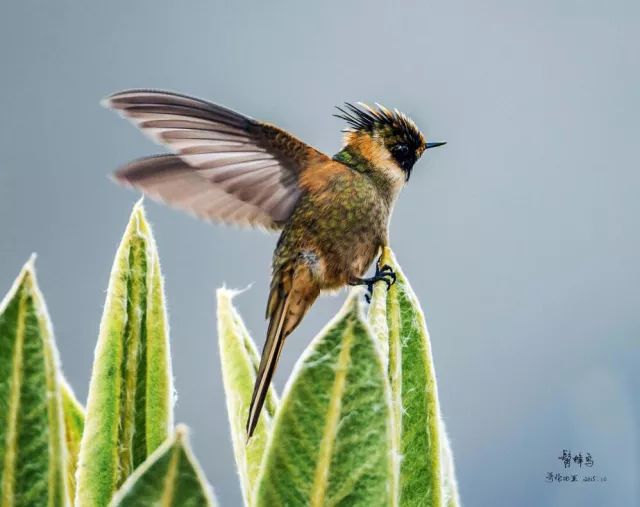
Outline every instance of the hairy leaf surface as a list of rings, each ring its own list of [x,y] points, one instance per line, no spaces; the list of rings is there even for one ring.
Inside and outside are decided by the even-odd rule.
[[[85,413],[84,408],[77,400],[71,388],[63,377],[61,380],[61,385],[64,425],[64,430],[66,445],[66,464],[67,486],[71,502],[73,503],[75,498],[76,482],[76,475],[80,445],[84,424]]]
[[[134,208],[113,265],[95,355],[87,403],[85,425],[80,448],[78,470],[78,484],[75,502],[80,507],[107,506],[113,493],[138,466],[167,438],[173,419],[173,390],[162,276],[155,244],[141,204],[137,203]]]
[[[446,443],[441,432],[441,423],[436,380],[429,337],[423,313],[416,297],[389,248],[385,248],[382,263],[391,266],[398,278],[388,291],[376,290],[372,308],[378,308],[381,303],[375,299],[386,299],[386,307],[389,347],[389,357],[388,372],[391,385],[393,441],[394,454],[399,456],[397,462],[397,503],[403,507],[423,506],[438,507],[443,505],[444,497],[445,469],[442,461],[443,447]],[[455,477],[447,482],[449,489],[455,484]],[[453,496],[453,491],[447,497]]]
[[[269,390],[265,405],[256,429],[251,439],[247,443],[247,434],[245,428],[250,402],[257,373],[259,358],[256,348],[240,316],[232,303],[233,291],[223,288],[217,290],[217,311],[218,335],[222,373],[226,397],[226,402],[237,469],[246,505],[253,505],[253,493],[258,475],[261,469],[261,464],[267,440],[271,430],[274,416],[278,401],[273,386]]]
[[[151,506],[174,507],[212,507],[216,505],[212,492],[189,446],[185,427],[178,426],[175,435],[157,449],[128,479],[114,497],[111,503],[111,507],[134,507]]]
[[[443,499],[442,504],[446,507],[460,507],[460,500],[455,472],[455,468],[452,451],[449,439],[446,432],[444,423],[442,421],[441,428],[441,454],[443,473]]]
[[[360,304],[363,297],[361,291],[354,291],[339,314],[314,340],[298,363],[282,400],[264,462],[264,469],[256,491],[256,505],[267,507],[277,505],[343,506],[352,505],[385,506],[391,503],[390,406],[389,392],[381,357],[370,328],[362,318]]]
[[[32,259],[25,266],[7,295],[0,304],[0,503],[1,507],[62,506],[68,504],[65,469],[65,458],[62,406],[58,368],[58,356],[51,327],[44,300],[37,285]]]

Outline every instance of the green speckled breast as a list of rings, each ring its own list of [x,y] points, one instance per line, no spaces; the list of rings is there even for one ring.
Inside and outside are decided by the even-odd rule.
[[[385,239],[389,213],[388,205],[369,176],[355,171],[346,171],[328,181],[325,191],[316,194],[306,193],[302,195],[282,233],[275,252],[273,264],[274,270],[293,260],[302,252],[311,250],[319,255],[325,266],[325,277],[322,288],[331,288],[345,284],[350,278],[361,276],[374,259]]]

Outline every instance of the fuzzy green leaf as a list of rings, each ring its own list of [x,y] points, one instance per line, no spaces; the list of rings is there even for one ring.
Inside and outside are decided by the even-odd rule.
[[[460,507],[461,504],[459,496],[452,451],[449,439],[446,432],[444,422],[441,422],[441,452],[443,479],[443,501],[442,503],[444,507]]]
[[[245,505],[253,505],[253,493],[270,431],[278,402],[274,388],[269,389],[264,409],[252,438],[248,442],[245,426],[259,362],[259,357],[254,343],[232,302],[234,291],[222,288],[217,290],[217,315],[220,356],[227,408],[237,469],[240,479]]]
[[[25,266],[7,295],[0,305],[0,503],[2,507],[61,506],[69,504],[65,479],[65,457],[62,408],[58,369],[58,356],[50,323],[45,304],[37,285],[32,259]]]
[[[374,335],[376,344],[379,348],[385,371],[388,369],[389,349],[389,331],[387,319],[386,296],[387,291],[385,283],[376,283],[373,287],[373,291],[367,317],[367,319]]]
[[[387,248],[383,253],[382,264],[390,265],[398,278],[388,291],[376,288],[372,305],[374,312],[378,312],[382,301],[386,300],[386,307],[389,347],[389,361],[388,365],[392,402],[392,422],[394,455],[401,456],[397,468],[397,503],[403,507],[423,506],[442,507],[446,498],[457,498],[452,461],[450,467],[443,464],[442,456],[444,451],[450,457],[450,449],[442,446],[448,445],[442,432],[436,380],[429,337],[423,313],[416,297],[395,259],[391,250]],[[445,478],[449,492],[445,493]]]
[[[376,283],[373,287],[372,295],[367,317],[375,338],[383,360],[383,367],[388,376],[389,368],[389,326],[387,316],[387,288],[385,283]],[[397,506],[399,497],[398,490],[400,459],[399,451],[400,447],[400,433],[397,428],[399,415],[398,411],[394,409],[394,399],[391,395],[391,407],[389,424],[390,426],[390,441],[392,465],[391,491],[390,494],[392,501],[391,506]]]
[[[114,261],[95,355],[87,403],[85,425],[80,448],[76,505],[83,507],[99,507],[107,505],[113,493],[125,480],[168,436],[173,417],[173,391],[162,277],[156,247],[142,206],[139,202],[134,208]]]
[[[77,400],[71,388],[64,378],[61,378],[61,386],[65,437],[67,454],[66,459],[66,465],[67,485],[71,503],[73,503],[75,498],[76,482],[76,475],[80,445],[84,424],[85,413],[84,408]]]
[[[208,484],[188,444],[186,428],[178,425],[175,435],[159,447],[128,479],[114,497],[111,503],[111,507],[134,507],[151,506],[174,507],[211,507],[216,505],[215,500]]]
[[[363,293],[354,290],[339,314],[314,340],[298,363],[283,398],[264,460],[264,469],[256,489],[256,505],[268,507],[279,505],[309,505],[313,507],[347,505],[386,506],[391,503],[392,467],[390,449],[390,396],[381,358],[370,328],[362,318],[360,304]]]

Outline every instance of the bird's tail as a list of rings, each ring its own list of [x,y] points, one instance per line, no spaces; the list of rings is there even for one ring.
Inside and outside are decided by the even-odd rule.
[[[278,307],[275,312],[270,321],[267,335],[253,392],[246,429],[248,437],[252,436],[265,400],[285,339],[283,329],[287,306],[288,298],[279,303]]]
[[[248,415],[246,429],[248,437],[252,436],[256,426],[274,373],[286,338],[299,323],[306,312],[318,296],[319,290],[316,284],[311,278],[308,268],[299,266],[293,273],[278,280],[272,287],[268,307],[268,315],[270,319],[265,343],[263,349]]]

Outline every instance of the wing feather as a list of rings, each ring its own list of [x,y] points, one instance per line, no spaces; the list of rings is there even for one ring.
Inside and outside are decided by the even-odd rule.
[[[167,204],[204,220],[244,226],[258,227],[267,230],[273,230],[279,228],[268,212],[229,193],[220,186],[211,183],[180,158],[174,155],[160,155],[137,160],[121,168],[114,176],[120,183],[140,189],[151,198]]]
[[[327,156],[280,129],[210,102],[175,93],[150,90],[129,90],[112,95],[105,100],[105,105],[128,119],[153,140],[171,149],[175,155],[146,158],[125,166],[116,173],[116,180],[135,187],[149,195],[205,219],[272,229],[278,229],[291,213],[301,192],[298,176],[313,161],[330,160]]]

